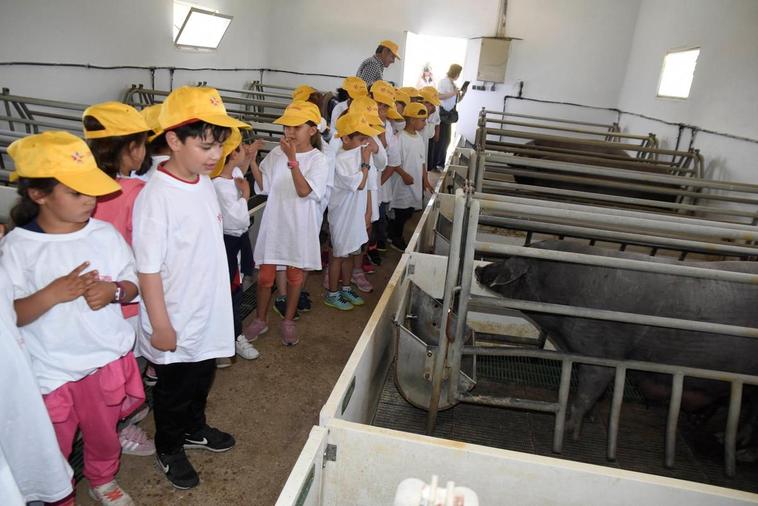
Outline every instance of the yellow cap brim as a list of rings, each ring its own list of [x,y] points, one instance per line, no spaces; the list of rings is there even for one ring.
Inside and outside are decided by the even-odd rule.
[[[247,123],[241,121],[224,114],[220,114],[218,115],[204,115],[198,118],[198,119],[210,124],[225,127],[250,128],[251,126]]]
[[[155,130],[150,130],[150,133],[148,134],[147,141],[149,143],[153,142],[155,139],[163,133],[163,129],[158,129],[157,131]]]
[[[106,195],[122,190],[119,184],[99,169],[94,169],[85,172],[81,172],[74,174],[68,174],[56,175],[55,179],[76,191],[82,194],[90,196],[99,196]]]
[[[393,105],[389,107],[387,113],[387,117],[392,120],[401,120],[403,119],[402,115],[398,112],[395,105],[393,103]]]
[[[356,132],[372,137],[380,134],[381,131],[370,126],[365,124],[362,124],[353,130],[349,132],[344,134],[338,131],[338,137],[344,137],[348,135],[352,134]]]
[[[12,182],[16,181],[18,178],[19,177],[16,171],[14,171],[10,173],[9,177],[9,181]]]
[[[152,131],[149,129],[131,130],[127,129],[120,131],[116,131],[107,128],[103,130],[91,131],[84,130],[84,138],[89,140],[90,139],[96,139],[112,137],[118,137],[137,134],[137,133],[148,132]]]

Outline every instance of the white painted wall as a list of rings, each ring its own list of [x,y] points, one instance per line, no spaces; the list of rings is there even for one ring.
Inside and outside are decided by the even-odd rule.
[[[627,69],[619,100],[619,108],[672,122],[680,122],[707,129],[758,139],[758,30],[758,2],[751,0],[731,0],[716,2],[705,0],[669,0],[665,2],[642,0]],[[699,148],[705,157],[708,177],[758,183],[758,144],[743,142],[700,132],[695,138],[694,147]],[[668,50],[699,45],[701,49],[689,98],[685,100],[657,98],[656,94],[663,57]],[[674,146],[677,128],[625,115],[621,120],[627,130],[655,131],[665,146]]]
[[[218,50],[205,52],[177,49],[172,42],[173,1],[169,0],[69,0],[63,1],[31,0],[17,1],[3,0],[0,10],[0,62],[16,61],[76,63],[110,66],[116,65],[198,67],[261,67],[266,65],[266,19],[272,3],[265,0],[198,0],[198,4],[233,15],[234,19]],[[142,70],[98,70],[15,66],[0,68],[0,86],[8,87],[16,94],[88,103],[119,98],[130,83],[149,83],[150,72]],[[207,79],[220,83],[216,85],[241,87],[246,79],[258,78],[259,74],[187,72],[175,75],[174,84],[179,85]],[[156,84],[161,88],[168,87],[168,72],[158,71]]]

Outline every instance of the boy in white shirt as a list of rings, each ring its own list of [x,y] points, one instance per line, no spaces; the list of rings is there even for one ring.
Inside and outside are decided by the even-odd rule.
[[[187,448],[199,448],[219,453],[231,449],[236,442],[231,435],[208,426],[205,417],[205,406],[216,368],[214,359],[234,355],[232,304],[223,238],[222,215],[213,186],[208,176],[221,158],[223,141],[229,136],[231,127],[245,128],[250,126],[229,116],[216,89],[200,87],[181,87],[171,93],[161,107],[159,121],[172,157],[159,166],[138,197],[134,211],[133,245],[141,290],[141,331],[138,337],[138,349],[155,367],[158,379],[154,389],[155,442],[157,464],[175,488],[190,489],[199,483],[199,477],[183,451]]]
[[[427,157],[426,161],[428,170],[435,170],[435,165],[434,156],[437,150],[436,146],[439,141],[440,131],[440,115],[439,110],[440,102],[437,90],[432,86],[426,86],[419,91],[423,98],[423,103],[429,113],[423,133],[423,135],[427,140]]]
[[[239,270],[238,256],[243,248],[243,242],[248,240],[247,232],[250,226],[250,219],[247,202],[250,197],[250,187],[240,167],[248,168],[252,157],[256,156],[263,142],[259,141],[248,148],[241,145],[242,136],[238,128],[232,128],[231,134],[224,143],[223,156],[211,177],[217,195],[222,216],[224,242],[232,292],[232,303],[234,323],[235,352],[244,359],[250,360],[258,358],[259,353],[246,338],[242,331],[242,319],[240,315],[240,308],[243,292],[241,284],[234,285],[234,279]],[[217,360],[217,367],[229,366],[230,362],[223,360]]]
[[[388,235],[393,248],[401,252],[405,251],[407,245],[402,236],[405,223],[409,220],[415,211],[422,209],[423,190],[434,191],[428,180],[425,162],[426,154],[426,143],[421,133],[425,126],[425,122],[428,115],[426,108],[421,103],[411,103],[405,107],[403,114],[405,121],[405,128],[399,135],[401,166],[394,168],[393,181],[393,195],[390,209],[394,211],[394,218],[390,221]]]

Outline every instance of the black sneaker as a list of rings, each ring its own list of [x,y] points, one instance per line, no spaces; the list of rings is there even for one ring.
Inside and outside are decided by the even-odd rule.
[[[367,256],[369,260],[373,265],[377,266],[381,266],[382,259],[377,247],[373,248],[369,247],[367,251]]]
[[[206,425],[206,426],[193,434],[186,434],[184,440],[184,449],[203,449],[214,452],[224,452],[230,450],[235,444],[235,440],[232,435]]]
[[[406,242],[401,238],[395,238],[397,239],[393,239],[390,245],[392,248],[402,253],[406,250],[407,246]]]
[[[179,452],[172,454],[163,454],[156,452],[156,464],[161,471],[165,474],[168,480],[175,488],[183,490],[193,488],[199,484],[199,476],[190,462],[187,458],[183,448]]]
[[[307,312],[311,310],[312,303],[311,301],[309,292],[305,291],[301,291],[299,298],[297,309],[298,311]]]
[[[385,241],[378,241],[377,244],[377,250],[382,253],[387,251],[387,242]]]
[[[286,297],[276,297],[274,301],[274,311],[283,319],[285,318],[286,310]],[[297,309],[293,320],[297,320],[301,317]],[[299,310],[300,303],[299,301],[298,308]]]

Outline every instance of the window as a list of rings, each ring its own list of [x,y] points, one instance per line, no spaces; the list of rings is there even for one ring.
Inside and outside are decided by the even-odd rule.
[[[177,46],[210,49],[216,49],[220,43],[233,18],[213,11],[192,6],[182,2],[174,2],[174,21],[173,25],[174,42]]]
[[[677,98],[684,99],[688,98],[694,75],[695,68],[700,51],[700,48],[691,48],[691,49],[672,51],[668,52],[664,58],[658,89],[658,97]]]

